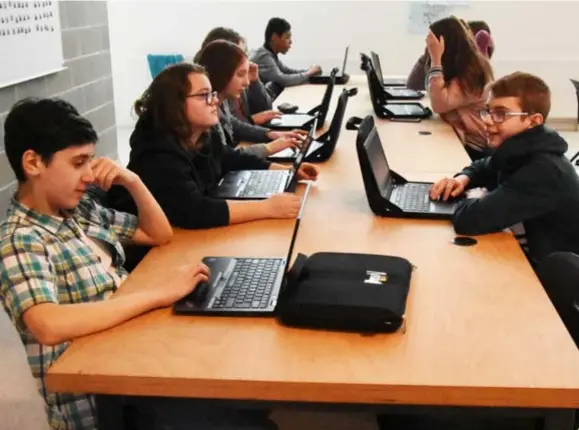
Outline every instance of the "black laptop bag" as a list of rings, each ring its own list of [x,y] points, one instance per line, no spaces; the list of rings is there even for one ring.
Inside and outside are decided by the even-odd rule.
[[[392,332],[397,330],[403,325],[412,269],[409,261],[403,258],[391,256],[345,253],[315,253],[309,257],[299,254],[294,265],[288,274],[287,283],[281,295],[277,308],[277,315],[282,324],[298,327],[345,331],[366,332]]]

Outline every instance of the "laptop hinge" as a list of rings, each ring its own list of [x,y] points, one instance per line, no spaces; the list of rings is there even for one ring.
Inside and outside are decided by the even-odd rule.
[[[308,111],[307,114],[310,115],[315,116],[319,112],[322,106],[321,104],[317,106]]]

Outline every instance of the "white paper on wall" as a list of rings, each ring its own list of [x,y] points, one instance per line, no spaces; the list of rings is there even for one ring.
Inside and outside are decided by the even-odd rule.
[[[7,86],[55,72],[63,67],[63,57],[58,4],[56,0],[25,1],[10,1],[2,0],[0,4],[0,65],[0,87]]]

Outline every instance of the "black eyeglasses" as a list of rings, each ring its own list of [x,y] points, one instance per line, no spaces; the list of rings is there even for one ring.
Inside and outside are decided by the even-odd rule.
[[[187,95],[187,98],[204,98],[207,105],[211,105],[215,99],[216,100],[218,97],[218,93],[219,92],[216,91],[212,92],[206,92],[194,94]]]
[[[487,108],[480,110],[479,114],[481,119],[485,120],[489,118],[495,123],[499,124],[505,122],[508,118],[512,117],[521,116],[525,116],[529,114],[526,112],[513,112],[500,110],[496,111],[492,111]]]

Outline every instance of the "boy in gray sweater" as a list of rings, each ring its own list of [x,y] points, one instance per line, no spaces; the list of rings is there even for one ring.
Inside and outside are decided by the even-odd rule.
[[[259,78],[265,84],[272,82],[282,87],[294,86],[307,83],[310,77],[321,73],[321,68],[317,65],[311,67],[307,70],[301,70],[289,68],[279,60],[278,55],[287,53],[291,47],[292,41],[291,26],[285,19],[279,18],[271,18],[266,27],[264,45],[255,51],[250,60],[259,66]]]

